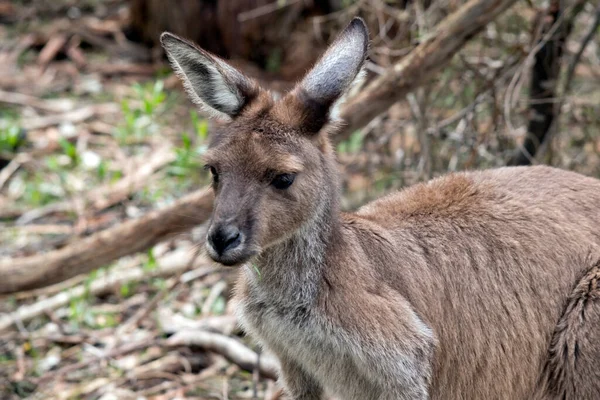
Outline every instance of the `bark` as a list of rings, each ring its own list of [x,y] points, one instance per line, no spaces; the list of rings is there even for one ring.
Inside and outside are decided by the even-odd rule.
[[[155,211],[140,219],[127,222],[74,243],[62,249],[30,257],[0,260],[0,294],[4,294],[41,287],[62,281],[79,274],[87,273],[120,257],[147,249],[175,233],[186,231],[208,219],[212,208],[212,194],[205,189],[189,195],[167,208]],[[452,56],[490,21],[513,4],[517,0],[472,0],[440,23],[437,29],[406,57],[370,84],[357,96],[351,99],[342,110],[342,117],[349,123],[333,139],[338,142],[348,137],[350,133],[363,126],[394,103],[419,86],[434,73],[449,63]]]
[[[564,15],[563,2],[559,0],[552,0],[547,10],[542,11],[542,15],[538,16],[538,21],[543,24],[540,36],[543,40],[552,28],[554,31],[535,55],[535,60],[532,68],[530,90],[530,105],[527,132],[523,145],[513,157],[509,160],[508,165],[530,165],[540,147],[549,135],[553,122],[556,118],[559,111],[555,103],[558,78],[560,73],[560,64],[565,43],[568,34],[571,29],[570,22],[563,20]]]

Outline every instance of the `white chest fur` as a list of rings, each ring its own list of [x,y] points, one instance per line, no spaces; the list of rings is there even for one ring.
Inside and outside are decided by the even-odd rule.
[[[315,379],[327,392],[345,399],[354,399],[356,394],[352,387],[360,381],[362,387],[369,385],[359,368],[361,355],[349,350],[361,348],[352,335],[328,321],[310,305],[301,301],[295,302],[291,300],[286,301],[258,289],[255,271],[248,271],[246,276],[248,285],[248,296],[242,299],[237,299],[236,311],[241,325],[250,336],[258,340],[265,349],[272,352],[280,359],[292,360]]]

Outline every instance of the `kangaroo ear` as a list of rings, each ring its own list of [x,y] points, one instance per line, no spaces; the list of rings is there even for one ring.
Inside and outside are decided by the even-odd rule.
[[[335,114],[334,110],[346,92],[350,90],[354,82],[362,77],[362,68],[367,55],[369,38],[367,28],[362,18],[354,18],[350,23],[339,35],[315,65],[288,96],[295,98],[287,100],[295,103],[294,108],[300,107],[302,111],[302,123],[309,132],[318,132]]]
[[[247,77],[224,61],[188,41],[170,33],[166,32],[161,35],[160,40],[175,71],[182,80],[185,88],[192,101],[204,109],[218,116],[233,118],[239,114],[244,107],[256,97],[259,92],[258,85],[251,79]]]

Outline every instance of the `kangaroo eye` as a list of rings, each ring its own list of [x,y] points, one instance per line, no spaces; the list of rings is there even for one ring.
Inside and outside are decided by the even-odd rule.
[[[215,167],[208,165],[207,166],[206,164],[205,169],[209,169],[212,175],[214,184],[215,183],[218,183],[218,180],[219,176],[217,171]]]
[[[291,174],[285,173],[287,174],[280,174],[276,176],[275,177],[272,181],[271,184],[273,186],[277,189],[283,190],[288,188],[291,186],[295,179],[296,174]]]

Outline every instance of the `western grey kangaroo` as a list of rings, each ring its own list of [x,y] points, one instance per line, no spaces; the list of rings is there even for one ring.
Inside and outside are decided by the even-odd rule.
[[[335,155],[328,137],[336,128],[335,107],[359,75],[368,51],[368,32],[363,20],[356,18],[346,28],[294,89],[278,99],[221,59],[172,34],[164,33],[160,41],[193,102],[226,121],[212,136],[205,163],[212,173],[215,203],[205,248],[214,262],[241,268],[235,292],[241,326],[280,359],[283,389],[290,399],[317,400],[329,395],[348,400],[391,399],[596,399],[600,398],[600,181],[574,173],[546,167],[521,167],[452,174],[390,194],[351,213],[340,212],[340,190]]]

